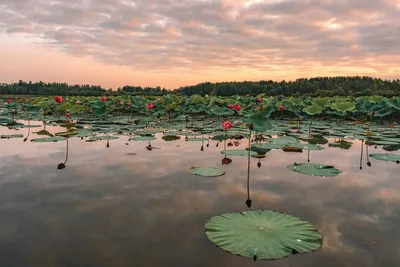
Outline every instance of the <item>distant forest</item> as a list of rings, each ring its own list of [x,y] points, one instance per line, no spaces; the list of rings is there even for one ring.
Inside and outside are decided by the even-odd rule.
[[[101,86],[89,85],[69,85],[65,83],[48,83],[40,82],[34,83],[21,81],[9,84],[5,83],[0,83],[0,95],[57,95],[70,96],[74,95],[89,96],[112,95],[162,95],[168,93],[175,93],[185,95],[192,95],[196,94],[203,95],[207,94],[212,95],[225,96],[249,94],[259,94],[263,93],[270,96],[284,95],[285,96],[298,96],[302,95],[315,96],[357,96],[380,95],[389,97],[396,96],[400,96],[400,80],[383,80],[378,78],[354,76],[355,77],[330,77],[304,78],[293,81],[280,81],[264,80],[260,81],[226,82],[213,83],[207,82],[191,86],[187,86],[172,90],[168,90],[157,87],[124,86],[115,90],[102,88]]]

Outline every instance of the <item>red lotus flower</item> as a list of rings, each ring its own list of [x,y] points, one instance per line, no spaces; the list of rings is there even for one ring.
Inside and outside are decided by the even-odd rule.
[[[260,98],[258,99],[257,100],[258,104],[259,103],[263,101],[263,100],[264,99]]]
[[[10,99],[8,99],[7,102],[9,104],[13,101]]]
[[[70,117],[71,116],[70,113],[66,113],[66,117]]]
[[[224,129],[227,130],[231,129],[233,127],[232,123],[228,121],[224,121],[222,124]]]
[[[78,99],[75,103],[76,105],[80,105],[81,103]]]
[[[62,103],[63,99],[61,96],[57,96],[56,95],[55,100],[57,103]]]
[[[119,105],[123,105],[124,104],[121,100],[119,103]]]
[[[107,100],[107,99],[104,95],[101,99],[102,102],[103,100],[103,102]]]
[[[154,108],[154,105],[152,103],[148,103],[146,106],[147,110],[148,108],[149,110]]]
[[[222,159],[222,163],[223,165],[227,165],[231,163],[232,161],[232,159],[225,157],[226,158]]]
[[[285,108],[282,104],[280,107],[280,111],[283,111]]]
[[[234,107],[234,105],[232,104],[228,104],[228,108],[233,109]]]
[[[235,110],[238,111],[242,108],[241,107],[238,103],[235,107]]]

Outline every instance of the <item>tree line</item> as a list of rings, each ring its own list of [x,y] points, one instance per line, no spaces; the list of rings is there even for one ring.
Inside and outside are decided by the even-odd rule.
[[[78,95],[85,96],[116,95],[162,95],[168,93],[176,93],[184,95],[192,95],[196,94],[201,95],[212,95],[225,96],[249,94],[263,94],[273,96],[281,95],[286,96],[298,96],[302,95],[315,96],[357,96],[380,95],[388,97],[396,96],[400,96],[400,80],[385,80],[369,77],[354,76],[352,77],[328,77],[304,78],[293,81],[275,81],[269,80],[234,82],[222,82],[214,83],[206,82],[195,85],[181,87],[170,91],[160,87],[123,86],[115,90],[102,88],[100,85],[70,85],[63,83],[26,82],[21,80],[16,83],[0,83],[0,95],[53,95],[74,96]]]

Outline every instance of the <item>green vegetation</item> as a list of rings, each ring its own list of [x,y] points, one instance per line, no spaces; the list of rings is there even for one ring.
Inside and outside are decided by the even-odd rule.
[[[257,167],[262,168],[261,160],[268,160],[266,153],[274,153],[307,152],[307,164],[305,157],[294,163],[293,158],[280,170],[289,172],[294,179],[316,179],[343,175],[340,166],[334,166],[329,162],[311,162],[315,158],[330,162],[330,157],[311,156],[311,153],[323,153],[327,150],[350,149],[354,143],[361,143],[359,169],[363,167],[363,155],[366,154],[367,167],[371,167],[370,157],[381,164],[400,164],[399,153],[369,153],[369,146],[381,146],[384,151],[396,151],[400,149],[400,97],[366,96],[356,97],[352,96],[318,97],[305,96],[298,97],[268,96],[264,94],[227,96],[166,94],[161,96],[149,95],[93,96],[43,96],[14,99],[0,99],[0,126],[8,127],[1,136],[1,142],[28,143],[35,146],[65,145],[65,157],[57,166],[58,171],[67,168],[70,138],[82,143],[80,150],[92,142],[106,142],[106,148],[112,147],[113,142],[120,142],[137,147],[144,145],[146,150],[159,149],[150,142],[179,142],[180,146],[198,144],[202,153],[211,146],[221,147],[213,151],[221,157],[221,166],[232,164],[247,156],[247,195],[246,206],[251,209],[250,188],[250,174],[251,160],[258,160]],[[293,254],[311,252],[321,248],[323,238],[314,226],[296,217],[278,212],[249,210],[241,212],[226,213],[214,216],[205,224],[205,233],[210,241],[226,251],[253,259],[279,259]],[[230,168],[220,168],[216,166],[191,167],[188,171],[196,179],[203,179],[195,176],[216,177],[210,181],[229,178]],[[56,126],[57,132],[51,132],[51,126]],[[42,128],[31,133],[31,128]],[[180,153],[175,155],[185,157],[185,153]],[[243,148],[239,142],[245,142]],[[282,161],[286,158],[281,153]]]
[[[0,84],[0,95],[53,95],[72,96],[129,95],[161,95],[169,93],[178,93],[184,95],[210,95],[227,96],[249,94],[264,94],[268,96],[298,96],[302,95],[315,96],[364,96],[379,95],[389,97],[400,95],[400,80],[385,80],[369,77],[353,76],[355,77],[321,77],[306,79],[298,79],[294,81],[283,81],[279,82],[270,80],[235,82],[224,82],[214,83],[206,82],[191,86],[186,86],[169,91],[164,88],[158,87],[122,86],[115,91],[109,89],[105,89],[99,86],[89,85],[69,85],[65,83],[46,83],[40,82],[36,83],[20,81],[18,83],[6,84],[7,83]]]

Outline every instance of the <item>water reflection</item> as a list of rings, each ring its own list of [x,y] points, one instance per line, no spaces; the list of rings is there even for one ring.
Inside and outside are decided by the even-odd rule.
[[[400,220],[400,181],[397,177],[398,165],[389,162],[373,161],[374,167],[364,171],[359,169],[359,160],[362,142],[355,141],[349,150],[329,148],[324,144],[325,150],[313,151],[312,163],[333,164],[344,172],[340,176],[331,178],[308,177],[288,170],[286,166],[295,162],[305,161],[305,155],[274,150],[269,151],[261,168],[256,168],[257,158],[237,157],[229,164],[222,166],[220,148],[213,145],[200,154],[198,142],[186,142],[182,139],[174,142],[165,142],[159,134],[150,145],[162,148],[155,152],[143,148],[143,142],[131,142],[132,146],[125,145],[129,137],[122,137],[106,150],[102,141],[89,143],[79,138],[70,138],[67,143],[24,143],[17,139],[0,140],[0,248],[0,266],[15,267],[116,266],[243,266],[247,264],[258,266],[334,267],[341,266],[397,266],[400,262],[397,249],[400,245],[400,232],[397,227]],[[309,254],[301,254],[278,261],[258,262],[232,255],[215,247],[204,235],[204,224],[208,218],[221,213],[246,210],[247,205],[254,209],[271,209],[297,216],[314,224],[324,236],[324,245],[320,251]],[[187,174],[187,168],[200,164],[206,166],[224,168],[226,175],[213,179],[204,179]],[[68,156],[73,159],[63,171],[57,171],[55,167],[64,156],[67,162]],[[245,149],[247,145],[246,139],[239,144],[237,149]],[[48,131],[57,132],[61,130],[48,126]],[[8,130],[1,128],[1,134],[9,134]],[[133,150],[137,156],[127,156]],[[29,129],[20,129],[26,135]],[[378,147],[375,152],[384,152]]]

